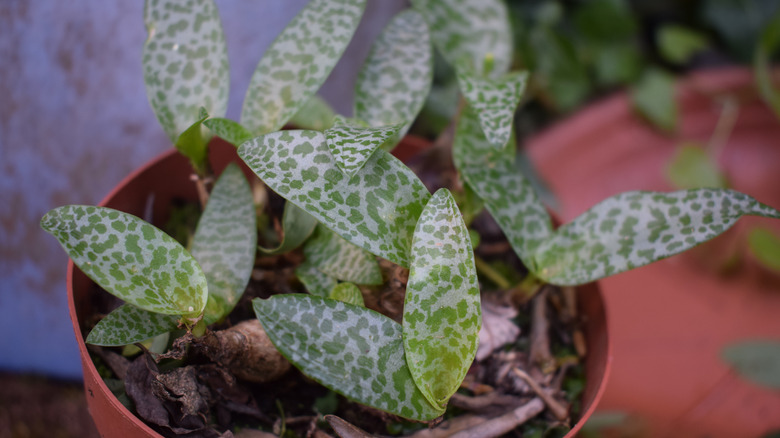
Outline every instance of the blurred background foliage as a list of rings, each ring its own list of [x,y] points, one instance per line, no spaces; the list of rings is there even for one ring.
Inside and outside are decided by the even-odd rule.
[[[780,1],[774,0],[507,0],[515,39],[514,69],[527,69],[533,73],[516,128],[521,136],[529,135],[556,119],[563,117],[593,100],[620,89],[629,90],[635,110],[662,132],[673,133],[677,125],[677,115],[673,95],[674,78],[695,69],[713,68],[730,65],[752,65],[762,47],[760,43],[763,34],[771,34],[763,48],[771,51],[777,48],[774,40],[780,39],[780,31],[770,32],[780,26]],[[434,88],[416,127],[416,133],[433,138],[447,126],[457,107],[457,86],[453,71],[439,58],[435,67]]]

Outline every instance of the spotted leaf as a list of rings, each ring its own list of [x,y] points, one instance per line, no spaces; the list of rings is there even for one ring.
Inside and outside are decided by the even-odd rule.
[[[90,332],[85,341],[89,344],[105,346],[121,346],[144,341],[177,328],[180,317],[173,315],[165,315],[141,309],[128,304],[124,304],[111,312],[96,325]]]
[[[528,76],[528,72],[513,72],[496,79],[484,78],[467,74],[459,71],[457,76],[460,89],[466,100],[478,117],[481,127],[489,142],[498,148],[504,147],[510,139],[514,114],[526,86]]]
[[[314,131],[279,131],[250,140],[239,147],[239,155],[266,184],[283,197],[296,204],[347,241],[400,265],[407,266],[414,226],[430,194],[415,174],[398,160],[383,150],[377,150],[366,163],[352,178],[348,178],[337,166],[327,146],[325,134]]]
[[[743,215],[752,215],[780,218],[780,212],[759,202],[747,195],[728,189],[692,189],[669,193],[647,192],[637,191],[624,193],[608,198],[557,230],[553,236],[539,246],[534,257],[534,269],[537,276],[551,283],[561,285],[577,285],[638,267],[681,252],[710,239],[727,230]]]
[[[283,234],[282,239],[278,246],[271,248],[261,247],[257,248],[262,252],[269,255],[286,253],[298,247],[306,241],[315,229],[317,222],[313,217],[292,203],[288,202],[285,205],[282,220]]]
[[[307,260],[302,263],[296,268],[295,273],[298,278],[310,294],[322,297],[328,297],[330,293],[337,283],[336,279],[319,270],[315,265]]]
[[[144,15],[148,36],[143,49],[143,68],[147,94],[151,105],[163,128],[173,142],[198,119],[201,106],[210,114],[220,117],[226,113],[229,85],[229,70],[225,40],[217,8],[212,0],[195,0],[184,3],[176,0],[147,0]]]
[[[214,133],[214,134],[237,147],[245,141],[251,139],[253,136],[248,130],[238,123],[232,120],[225,118],[209,118],[202,123]]]
[[[104,207],[70,205],[53,209],[42,218],[41,226],[58,240],[75,264],[89,277],[111,294],[139,308],[158,313],[172,315],[199,316],[205,307],[208,293],[206,278],[196,260],[175,240],[157,228],[132,215]]]
[[[513,52],[512,35],[507,8],[503,0],[411,0],[412,6],[422,14],[429,26],[433,43],[451,65],[456,65],[463,62],[473,67],[473,74],[498,77],[509,71],[511,65]],[[492,65],[487,72],[485,64]],[[485,63],[486,57],[492,61]]]
[[[412,10],[405,10],[395,16],[375,41],[356,81],[354,111],[355,117],[364,120],[372,127],[378,127],[401,124],[402,128],[396,134],[386,150],[392,149],[400,138],[406,133],[425,102],[431,88],[433,65],[430,38],[427,26],[420,14]]]
[[[535,248],[552,233],[552,222],[543,205],[539,200],[530,182],[519,172],[512,141],[501,151],[492,146],[481,129],[479,119],[473,110],[467,106],[463,112],[457,126],[453,148],[453,159],[462,177],[484,202],[486,207],[501,228],[517,255],[530,267]]]
[[[241,124],[257,135],[279,130],[313,96],[328,76],[349,42],[362,16],[366,0],[311,0],[277,37],[265,53],[252,76],[241,114]]]
[[[353,282],[359,284],[376,285],[382,283],[382,278],[376,258],[365,250],[350,243],[320,224],[316,229],[312,238],[308,240],[304,247],[304,251],[307,261],[329,276],[339,280]]]
[[[205,317],[208,324],[218,321],[229,313],[237,303],[247,285],[254,265],[257,237],[256,217],[251,189],[243,173],[236,164],[232,163],[226,167],[213,189],[203,213],[200,218],[192,243],[191,253],[201,266],[208,282],[209,298],[214,304],[208,306]]]
[[[445,411],[431,405],[416,386],[409,371],[404,355],[401,326],[390,318],[368,309],[334,300],[307,295],[284,294],[273,296],[267,300],[253,299],[254,310],[270,339],[281,353],[306,375],[334,391],[360,403],[410,419],[422,421],[433,420]]]
[[[412,251],[412,260],[404,306],[403,323],[403,337],[407,363],[417,385],[430,403],[444,410],[449,399],[459,387],[475,356],[481,322],[479,287],[469,233],[452,196],[447,189],[440,189],[432,197],[423,211],[415,230]]]
[[[337,116],[335,125],[325,131],[328,146],[336,164],[350,179],[360,170],[376,149],[380,147],[396,135],[402,127],[401,125],[374,128],[351,125],[343,118]]]
[[[329,298],[358,306],[365,307],[365,305],[362,293],[358,287],[354,283],[344,282],[337,285],[330,291]]]

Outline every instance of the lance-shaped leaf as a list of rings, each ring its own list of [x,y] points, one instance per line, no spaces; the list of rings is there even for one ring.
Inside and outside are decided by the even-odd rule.
[[[298,247],[307,240],[314,230],[317,224],[317,220],[291,202],[286,202],[284,209],[282,219],[283,234],[282,239],[278,246],[274,248],[267,248],[260,246],[257,248],[262,252],[269,255],[286,253]]]
[[[337,285],[330,291],[329,298],[358,306],[365,307],[363,296],[359,288],[354,283],[344,282]]]
[[[452,66],[463,62],[473,67],[473,73],[497,78],[510,70],[513,53],[512,35],[507,8],[502,0],[412,0],[412,6],[422,14],[429,26],[433,43]],[[492,59],[492,67],[489,72],[485,70],[485,57]]]
[[[184,3],[176,0],[146,0],[144,19],[148,34],[148,38],[143,49],[143,66],[147,95],[158,119],[172,142],[199,118],[200,108],[204,107],[208,113],[217,116],[225,116],[229,87],[229,70],[225,40],[217,8],[212,0],[196,0]]]
[[[551,283],[561,285],[577,285],[628,270],[679,253],[708,240],[727,230],[743,215],[752,215],[780,218],[780,212],[759,202],[747,195],[728,189],[693,189],[669,193],[647,192],[637,191],[624,193],[608,198],[557,230],[554,235],[539,247],[534,257],[534,274]]]
[[[328,146],[336,164],[349,178],[353,177],[363,166],[373,153],[377,149],[397,134],[403,125],[372,128],[352,125],[342,117],[337,117],[333,127],[325,131]]]
[[[404,306],[403,323],[403,335],[405,352],[408,366],[417,385],[430,403],[444,410],[449,399],[461,384],[476,354],[481,320],[479,288],[470,237],[453,197],[447,189],[440,189],[432,197],[425,208],[416,227],[412,249],[412,261]]]
[[[403,125],[394,140],[386,150],[391,149],[407,131],[423,106],[431,88],[433,67],[431,44],[427,25],[420,14],[412,10],[405,10],[396,15],[375,41],[369,54],[357,78],[355,89],[354,116],[367,122],[369,126],[376,127],[399,124]]]
[[[440,416],[444,411],[431,405],[416,386],[408,369],[404,354],[401,326],[390,318],[368,309],[334,300],[307,295],[286,294],[273,296],[267,300],[253,299],[254,310],[270,339],[281,353],[306,375],[334,391],[360,403],[413,420],[428,421]]]
[[[326,274],[339,280],[362,284],[378,285],[382,283],[382,276],[376,258],[365,250],[350,243],[320,224],[316,229],[312,237],[303,248],[307,261]]]
[[[256,217],[251,189],[243,173],[235,163],[231,163],[225,169],[215,185],[197,227],[192,243],[191,252],[202,268],[208,282],[209,298],[210,302],[205,317],[207,324],[218,321],[233,309],[246,288],[254,265],[257,236]]]
[[[51,210],[42,218],[41,226],[58,240],[73,261],[86,275],[111,294],[137,307],[154,312],[171,315],[198,316],[205,307],[208,293],[206,278],[196,260],[174,239],[150,224],[132,215],[104,207],[70,205]]]
[[[551,219],[536,194],[531,183],[519,172],[513,145],[511,142],[501,151],[492,146],[482,130],[477,116],[471,108],[467,107],[463,112],[457,126],[453,148],[453,159],[462,177],[484,202],[486,207],[501,228],[516,253],[529,268],[535,248],[552,233]]]
[[[264,134],[278,130],[303,107],[321,86],[343,53],[361,19],[365,5],[365,0],[312,0],[299,12],[265,52],[252,77],[244,102],[240,122],[255,134]]]
[[[248,130],[238,123],[232,120],[224,118],[209,118],[202,123],[214,133],[214,134],[237,147],[244,142],[252,138],[253,136]]]
[[[402,163],[383,150],[377,150],[360,170],[350,179],[337,166],[327,146],[324,134],[316,131],[279,131],[250,140],[239,147],[239,155],[266,184],[283,197],[296,204],[347,241],[400,265],[407,267],[412,236],[416,222],[430,194],[414,173]]]
[[[322,297],[329,297],[330,293],[337,283],[337,280],[321,271],[313,264],[307,260],[296,267],[295,274],[310,294]]]
[[[528,72],[512,72],[497,79],[483,78],[458,71],[457,77],[460,89],[469,105],[478,116],[482,129],[490,143],[499,148],[503,148],[509,140],[512,132],[512,124],[515,112],[526,86],[528,76]]]
[[[177,328],[179,321],[179,317],[172,315],[166,315],[148,311],[128,304],[124,304],[111,312],[96,325],[90,332],[85,341],[89,344],[105,346],[121,346],[144,341]]]

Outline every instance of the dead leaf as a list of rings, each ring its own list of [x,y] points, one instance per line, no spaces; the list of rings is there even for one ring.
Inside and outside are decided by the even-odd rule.
[[[491,355],[495,350],[515,341],[520,333],[520,328],[511,320],[518,315],[517,309],[508,305],[502,305],[490,302],[489,300],[482,299],[482,327],[479,333],[479,346],[476,355],[477,361],[482,361]]]

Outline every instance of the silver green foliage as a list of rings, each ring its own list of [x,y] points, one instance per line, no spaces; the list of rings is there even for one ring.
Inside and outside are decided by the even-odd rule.
[[[469,233],[454,199],[447,189],[440,189],[432,197],[425,208],[416,227],[412,249],[412,261],[404,306],[403,323],[404,347],[408,366],[417,385],[432,405],[446,409],[448,400],[461,384],[476,354],[481,318],[479,287]]]
[[[573,285],[586,283],[607,276],[645,265],[657,260],[679,253],[714,237],[727,230],[743,215],[755,215],[780,219],[780,212],[755,200],[749,196],[732,190],[703,188],[666,193],[636,191],[623,193],[606,199],[569,223],[559,228],[553,236],[538,247],[534,257],[535,274],[549,283],[561,285]]]
[[[225,169],[213,188],[207,204],[200,218],[192,243],[191,254],[198,262],[205,274],[208,283],[209,301],[204,318],[208,324],[218,321],[232,311],[246,288],[254,265],[257,236],[256,217],[252,193],[244,174],[235,163],[230,163]]]
[[[206,304],[208,292],[206,278],[198,263],[178,242],[157,228],[132,215],[104,207],[69,205],[50,210],[42,219],[41,226],[58,240],[74,263],[88,276],[100,286],[113,295],[139,308],[162,314],[192,317],[200,315]]]
[[[357,79],[355,89],[354,116],[365,121],[372,127],[379,127],[400,124],[404,125],[394,137],[391,147],[407,132],[414,119],[421,109],[430,90],[433,76],[432,50],[427,25],[420,14],[412,10],[405,10],[395,16],[375,41]]]
[[[273,343],[282,354],[308,376],[334,391],[360,403],[407,418],[422,421],[432,420],[442,414],[443,410],[431,405],[416,386],[405,361],[401,326],[389,318],[371,310],[339,301],[307,295],[285,294],[273,296],[266,300],[254,299],[253,304],[256,315]]]
[[[174,315],[168,315],[147,311],[128,304],[124,304],[114,310],[96,324],[84,341],[89,344],[105,346],[121,346],[144,341],[177,328],[180,319]]]
[[[216,117],[218,118],[210,118],[204,121],[203,124],[219,137],[235,146],[239,146],[245,141],[253,137],[253,135],[245,128],[238,123],[230,119]]]
[[[330,292],[329,298],[350,304],[365,307],[363,296],[358,286],[353,283],[347,282],[337,284]]]
[[[507,8],[503,0],[411,0],[413,7],[422,14],[428,24],[434,45],[451,65],[470,65],[473,74],[497,78],[509,71],[513,55],[512,35]],[[492,65],[489,72],[485,70],[485,64]],[[485,63],[486,58],[491,61]]]
[[[275,248],[257,247],[260,251],[268,255],[281,254],[286,253],[298,247],[307,240],[314,230],[318,222],[310,215],[292,203],[286,202],[284,208],[282,222],[283,234],[281,242]]]
[[[483,131],[489,142],[498,148],[503,148],[509,140],[512,133],[512,125],[515,112],[526,86],[528,76],[528,72],[515,72],[509,73],[497,79],[484,78],[458,72],[457,76],[460,89],[465,99],[477,114]]]
[[[311,0],[276,38],[260,61],[252,77],[244,102],[240,119],[242,124],[255,134],[264,134],[278,130],[315,94],[330,73],[349,42],[362,16],[366,0]]]
[[[382,283],[382,276],[376,258],[369,252],[346,241],[322,225],[319,225],[311,238],[305,244],[304,251],[307,261],[329,276],[339,280],[368,285],[377,285]]]
[[[496,149],[487,138],[482,129],[477,115],[473,109],[466,107],[461,115],[456,131],[453,147],[453,160],[462,177],[484,202],[486,207],[501,228],[516,253],[529,268],[533,269],[533,255],[536,248],[545,240],[549,238],[552,232],[552,222],[544,207],[539,200],[531,183],[519,172],[514,151],[514,146],[511,142],[503,149]]]
[[[239,149],[239,155],[256,174],[274,191],[303,209],[344,239],[372,253],[400,265],[408,267],[412,236],[416,222],[430,194],[415,174],[398,160],[383,150],[377,150],[366,163],[352,178],[348,178],[335,163],[323,133],[315,131],[280,131],[255,138],[243,144]]]
[[[184,2],[173,0],[146,0],[144,20],[149,35],[143,49],[143,66],[147,95],[157,117],[172,143],[199,118],[200,108],[204,107],[208,113],[217,116],[225,116],[229,87],[229,70],[225,40],[217,8],[212,0],[195,0]]]
[[[329,297],[330,293],[337,283],[337,280],[321,271],[312,263],[306,260],[297,266],[295,270],[295,274],[310,294],[322,297]]]
[[[375,128],[358,126],[351,124],[344,118],[337,115],[334,126],[325,131],[328,146],[337,166],[350,178],[360,170],[373,153],[377,149],[396,135],[403,126],[399,125]]]

